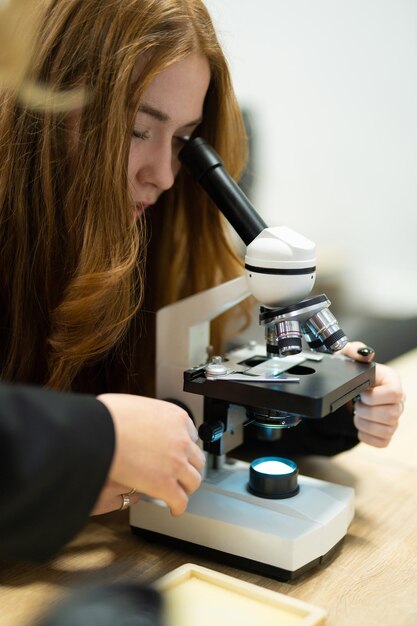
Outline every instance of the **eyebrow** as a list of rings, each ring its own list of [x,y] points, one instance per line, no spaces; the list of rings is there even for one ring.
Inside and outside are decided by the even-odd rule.
[[[146,114],[161,122],[166,122],[170,121],[170,117],[165,113],[151,106],[146,104],[139,105],[138,111]],[[183,128],[191,127],[199,125],[202,121],[202,117],[197,119],[183,125]]]

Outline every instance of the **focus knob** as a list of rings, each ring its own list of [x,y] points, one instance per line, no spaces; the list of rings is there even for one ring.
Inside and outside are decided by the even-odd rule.
[[[198,432],[199,436],[204,443],[209,444],[214,442],[221,438],[223,433],[225,429],[224,423],[220,421],[217,421],[212,423],[205,422],[199,427]]]

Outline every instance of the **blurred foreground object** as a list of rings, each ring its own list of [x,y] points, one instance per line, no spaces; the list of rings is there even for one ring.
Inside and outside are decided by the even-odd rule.
[[[162,598],[158,591],[142,585],[131,583],[119,583],[87,590],[77,593],[60,605],[48,616],[40,622],[37,626],[163,626],[162,607]]]
[[[9,89],[17,92],[21,101],[34,109],[45,109],[55,111],[64,111],[73,109],[84,105],[86,100],[86,91],[82,88],[70,91],[54,92],[31,78],[32,70],[31,62],[36,56],[36,40],[39,30],[41,16],[48,7],[50,0],[0,0],[0,90]]]

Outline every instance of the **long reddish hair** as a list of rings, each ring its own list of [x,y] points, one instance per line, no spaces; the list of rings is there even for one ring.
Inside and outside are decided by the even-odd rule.
[[[144,359],[153,351],[153,335],[145,329],[155,311],[163,305],[237,276],[242,264],[233,247],[223,220],[204,192],[181,170],[172,189],[164,193],[147,216],[132,224],[132,200],[128,192],[127,161],[135,114],[144,90],[158,73],[192,53],[204,54],[211,67],[211,80],[204,106],[204,118],[198,133],[205,137],[222,156],[231,175],[239,177],[246,158],[246,137],[226,62],[205,6],[198,0],[53,0],[46,9],[30,70],[30,80],[56,91],[85,87],[88,97],[86,105],[70,114],[32,107],[22,102],[10,88],[2,93],[0,111],[0,329],[1,371],[2,379],[43,384],[60,389],[84,389],[102,391],[99,385],[85,383],[92,370],[108,362],[119,375],[110,378],[106,387],[115,390],[130,388],[126,381],[146,368],[148,378],[152,378]],[[149,60],[137,81],[131,80],[138,56],[144,53]]]

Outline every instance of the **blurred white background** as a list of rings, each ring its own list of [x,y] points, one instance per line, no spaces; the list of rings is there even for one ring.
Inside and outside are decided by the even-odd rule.
[[[253,129],[254,182],[250,197],[269,225],[286,224],[314,240],[318,249],[318,277],[337,286],[337,296],[345,310],[364,315],[398,319],[417,316],[417,0],[235,0],[206,0],[226,53],[240,104],[249,112]]]

